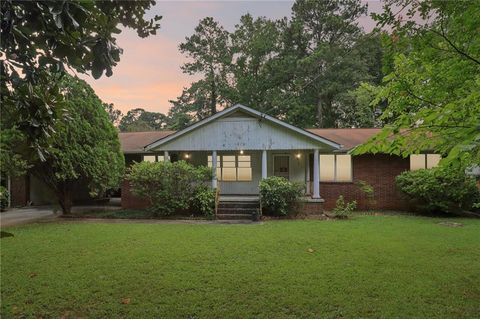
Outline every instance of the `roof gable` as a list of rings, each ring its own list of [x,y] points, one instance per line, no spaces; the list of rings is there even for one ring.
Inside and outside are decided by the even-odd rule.
[[[172,150],[181,147],[185,147],[185,150],[194,150],[198,148],[202,149],[202,146],[197,144],[202,141],[197,134],[189,134],[193,132],[202,133],[202,139],[215,139],[218,137],[217,145],[210,146],[218,149],[232,149],[241,148],[250,149],[263,147],[269,149],[273,147],[294,147],[289,143],[281,143],[277,140],[283,138],[284,140],[291,136],[299,144],[297,148],[306,147],[317,147],[328,148],[336,150],[341,148],[341,145],[328,139],[289,124],[270,116],[240,104],[237,104],[214,115],[195,123],[188,127],[158,140],[146,146],[145,150],[150,151],[154,149],[168,149]],[[263,141],[263,145],[254,135],[249,141],[247,134],[260,134],[258,133],[266,134],[267,140]],[[179,139],[188,134],[190,141],[183,146],[179,145],[174,146],[174,141],[177,140],[177,144],[180,144]],[[233,124],[241,121],[250,122],[255,121],[256,127],[251,123],[246,123],[242,126]],[[260,131],[257,126],[262,126],[264,123],[271,131],[266,130]],[[227,127],[224,123],[222,128],[220,122],[227,122],[233,118],[231,126]],[[239,134],[240,140],[238,141],[231,141],[231,137]],[[230,128],[231,135],[228,139],[226,135]],[[210,127],[210,132],[206,132],[206,126]],[[241,141],[241,137],[245,137],[245,141]],[[195,145],[194,139],[198,139]],[[215,126],[211,124],[217,122]]]

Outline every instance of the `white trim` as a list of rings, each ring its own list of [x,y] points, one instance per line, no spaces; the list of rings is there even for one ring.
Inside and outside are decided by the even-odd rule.
[[[282,121],[268,115],[255,110],[240,104],[237,104],[233,106],[225,109],[209,117],[199,121],[183,129],[158,140],[145,146],[143,150],[148,151],[179,137],[208,123],[233,112],[239,109],[260,119],[265,119],[285,128],[292,130],[300,134],[310,138],[316,141],[330,146],[336,149],[341,149],[341,145],[332,141]]]

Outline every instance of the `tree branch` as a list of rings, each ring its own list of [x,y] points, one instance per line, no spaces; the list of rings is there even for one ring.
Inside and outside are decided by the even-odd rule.
[[[443,32],[439,32],[433,29],[430,31],[438,35],[444,39],[457,53],[474,62],[479,65],[480,65],[480,61],[476,59],[468,54],[459,49],[445,34],[443,23],[443,19],[440,24],[441,30]]]

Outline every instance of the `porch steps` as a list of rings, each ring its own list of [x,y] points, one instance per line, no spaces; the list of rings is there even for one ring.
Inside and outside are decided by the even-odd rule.
[[[259,202],[258,197],[241,197],[238,196],[234,197],[220,197],[220,199],[217,214],[217,219],[222,220],[252,220],[254,215],[259,208]]]

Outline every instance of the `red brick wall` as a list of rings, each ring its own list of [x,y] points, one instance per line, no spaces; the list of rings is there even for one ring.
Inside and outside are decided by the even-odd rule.
[[[22,206],[26,206],[29,199],[29,181],[28,176],[22,176],[18,177],[12,177],[10,182],[11,206],[14,207]]]
[[[143,209],[148,208],[149,204],[147,200],[134,195],[131,191],[129,181],[125,180],[122,182],[121,191],[121,202],[122,208],[127,209]]]
[[[323,203],[321,202],[301,202],[297,205],[296,210],[297,213],[308,215],[319,215],[323,213]]]
[[[327,210],[331,210],[335,205],[337,198],[342,194],[347,201],[357,200],[357,209],[405,210],[409,209],[408,203],[404,200],[395,185],[395,177],[404,171],[409,169],[409,159],[400,157],[380,154],[352,156],[353,182],[349,183],[320,183],[320,195],[325,201],[323,206]],[[357,180],[363,180],[373,186],[375,194],[376,203],[373,208],[368,203],[366,197],[356,184]]]

